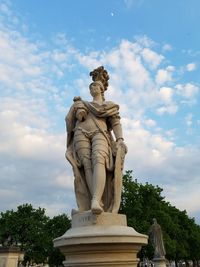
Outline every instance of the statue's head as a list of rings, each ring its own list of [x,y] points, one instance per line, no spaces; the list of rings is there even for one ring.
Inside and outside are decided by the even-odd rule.
[[[157,224],[155,223],[157,223],[157,219],[155,218],[153,218],[153,223]]]
[[[107,89],[108,85],[109,76],[107,72],[104,68],[105,67],[101,66],[95,69],[91,72],[90,71],[90,76],[92,76],[92,78],[93,82],[90,85],[90,91],[92,87],[99,87],[101,91],[102,97],[104,100],[104,93]]]
[[[96,82],[92,82],[89,87],[90,91],[90,94],[94,97],[99,94],[101,94],[103,98],[104,94],[104,87],[102,83],[100,82],[102,81],[94,81]]]

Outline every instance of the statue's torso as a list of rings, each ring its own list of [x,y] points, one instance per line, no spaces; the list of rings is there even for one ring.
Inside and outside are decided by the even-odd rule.
[[[85,120],[81,121],[77,120],[76,122],[75,131],[78,128],[88,132],[92,132],[100,129],[98,128],[100,127],[102,131],[107,131],[107,129],[106,118],[101,118],[93,115],[89,112],[88,112],[86,117]],[[97,126],[98,124],[99,126],[99,127]]]

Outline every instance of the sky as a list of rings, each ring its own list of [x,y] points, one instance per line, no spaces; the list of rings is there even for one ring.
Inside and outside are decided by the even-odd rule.
[[[133,170],[134,177],[141,183],[147,182],[162,187],[165,199],[178,208],[184,210],[200,224],[200,92],[200,37],[199,33],[200,7],[200,0],[103,0],[99,1],[83,0],[0,0],[0,204],[0,211],[14,209],[21,204],[30,203],[35,207],[44,207],[49,216],[65,213],[70,214],[72,208],[77,208],[73,188],[73,176],[71,166],[65,159],[66,141],[65,117],[73,101],[73,96],[80,96],[87,101],[91,100],[88,87],[91,81],[89,72],[102,64],[107,70],[110,77],[108,89],[105,94],[106,100],[112,101],[120,105],[120,112],[125,142],[128,147],[124,170]]]

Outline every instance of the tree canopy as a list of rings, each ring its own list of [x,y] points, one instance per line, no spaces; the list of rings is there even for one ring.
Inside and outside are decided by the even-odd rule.
[[[144,184],[138,183],[137,179],[134,180],[132,176],[132,171],[127,171],[123,178],[123,183],[122,198],[120,212],[126,214],[128,225],[135,228],[138,232],[143,233],[148,235],[149,229],[152,223],[153,218],[156,218],[162,228],[166,250],[166,258],[170,260],[191,260],[195,261],[200,259],[200,226],[196,224],[193,218],[189,218],[185,210],[181,211],[166,201],[162,194],[163,189],[158,186],[154,186],[148,183]],[[149,245],[143,248],[140,255],[141,257],[146,256],[152,259],[153,251],[150,243]]]
[[[23,204],[25,205],[18,206],[16,211],[6,211],[5,213],[1,212],[0,217],[0,243],[8,245],[15,245],[20,246],[21,250],[25,252],[24,260],[24,264],[29,263],[48,263],[51,265],[57,266],[61,264],[65,257],[58,251],[60,250],[53,248],[53,239],[59,236],[63,235],[70,226],[70,221],[67,215],[62,214],[54,217],[50,218],[45,214],[45,210],[41,208],[34,209],[31,204]]]
[[[122,200],[121,202],[120,213],[126,214],[128,226],[132,227],[139,232],[148,235],[153,218],[156,218],[162,229],[165,246],[168,260],[175,260],[176,262],[180,260],[193,260],[194,263],[200,259],[200,226],[195,223],[194,219],[189,217],[185,210],[181,211],[166,201],[162,194],[162,188],[148,183],[142,184],[132,177],[132,171],[127,171],[123,178]],[[44,208],[33,208],[31,204],[26,204],[18,206],[16,211],[12,210],[0,213],[0,243],[10,245],[18,245],[25,252],[24,263],[47,263],[51,266],[60,266],[65,257],[58,250],[53,247],[53,239],[62,235],[70,228],[71,223],[67,215],[63,214],[51,218],[46,215]],[[147,257],[150,259],[153,257],[153,247],[149,244],[140,251],[140,258]]]

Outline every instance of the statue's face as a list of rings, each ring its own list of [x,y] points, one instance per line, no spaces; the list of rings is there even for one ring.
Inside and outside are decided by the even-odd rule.
[[[100,94],[101,94],[101,88],[100,84],[94,82],[94,84],[93,82],[90,86],[90,94],[94,97]]]

